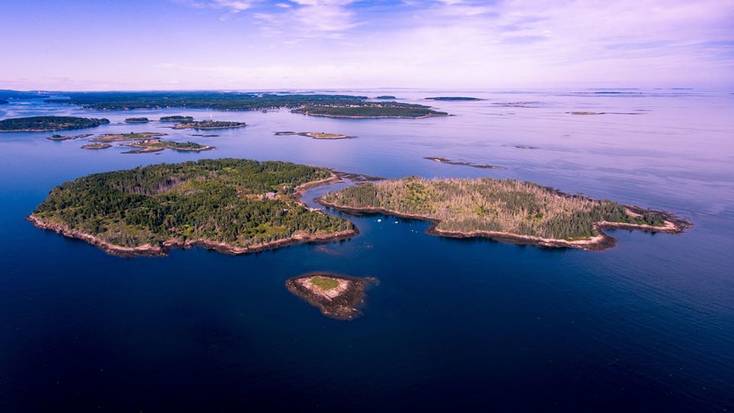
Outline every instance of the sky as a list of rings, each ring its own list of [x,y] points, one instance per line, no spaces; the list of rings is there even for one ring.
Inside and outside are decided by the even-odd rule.
[[[227,90],[290,89],[426,88],[462,90],[502,88],[607,87],[734,87],[734,0],[380,0],[0,0],[0,88],[22,90],[114,90],[223,89]]]

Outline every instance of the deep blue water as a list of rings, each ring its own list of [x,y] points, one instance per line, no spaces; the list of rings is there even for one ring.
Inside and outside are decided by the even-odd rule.
[[[171,110],[97,113],[73,107],[15,101],[0,107],[0,117],[68,113],[110,117],[114,124],[89,131],[158,131],[159,124],[129,126],[118,122],[133,115],[192,114],[200,118],[247,121],[251,126],[209,138],[173,135],[218,146],[212,153],[123,155],[118,148],[97,152],[80,150],[80,141],[50,142],[44,133],[0,134],[0,411],[203,411],[290,410],[611,411],[732,411],[734,397],[734,96],[712,92],[655,90],[613,95],[570,91],[476,92],[485,102],[431,102],[457,116],[418,120],[338,120],[311,118],[282,111],[233,113]],[[121,258],[108,255],[94,247],[34,228],[24,219],[54,185],[85,174],[147,164],[215,157],[288,160],[379,176],[485,176],[526,179],[571,192],[669,210],[695,222],[692,231],[679,235],[613,231],[618,246],[603,252],[552,250],[480,240],[452,240],[426,235],[427,223],[375,216],[348,217],[360,228],[360,235],[345,242],[294,246],[247,256],[228,256],[200,249],[178,250],[163,258]],[[284,289],[286,278],[317,269],[380,279],[369,291],[363,317],[347,322],[329,319]],[[279,130],[340,132],[360,137],[352,140],[323,141],[271,135]],[[505,169],[485,170],[432,163],[425,155],[501,165]],[[363,95],[395,94],[414,102],[425,96],[456,93],[429,91],[355,91]],[[565,112],[582,110],[641,114],[637,115],[573,116]],[[504,106],[506,102],[535,102],[520,108]],[[513,145],[531,145],[539,149],[517,149]],[[307,200],[328,188],[309,192]]]

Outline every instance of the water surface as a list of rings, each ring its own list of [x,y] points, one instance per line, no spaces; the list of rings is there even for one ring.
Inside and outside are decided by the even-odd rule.
[[[0,269],[0,410],[5,411],[65,410],[158,411],[166,409],[207,411],[256,409],[447,410],[724,411],[734,405],[734,147],[734,95],[698,90],[627,90],[617,93],[594,90],[473,92],[386,90],[346,92],[369,95],[393,94],[408,102],[422,102],[425,96],[470,94],[486,101],[429,103],[456,116],[415,120],[340,120],[306,117],[283,110],[266,113],[183,110],[100,112],[36,101],[15,101],[0,107],[0,117],[64,114],[109,118],[113,123],[89,132],[165,131],[178,140],[192,140],[218,147],[213,152],[124,155],[120,147],[98,152],[81,150],[82,141],[49,142],[45,133],[0,134]],[[377,216],[351,217],[361,234],[349,241],[289,247],[247,256],[228,256],[199,249],[177,250],[165,258],[122,258],[110,256],[90,245],[36,229],[24,220],[50,189],[64,181],[95,172],[214,157],[286,160],[377,176],[475,177],[520,178],[576,193],[670,211],[694,221],[694,228],[681,236],[613,230],[618,246],[603,252],[551,250],[479,240],[453,240],[426,235],[427,223]],[[285,290],[286,278],[318,270],[377,277],[381,283],[369,291],[363,317],[350,322],[329,319]],[[219,137],[191,137],[192,132],[161,129],[162,124],[125,125],[125,117],[173,115],[249,122],[248,128],[214,132]],[[358,139],[327,141],[295,136],[272,136],[278,130],[321,131],[357,135]],[[425,155],[500,166],[504,169],[477,169],[425,161]],[[575,110],[625,114],[570,115]],[[327,189],[309,192],[308,200]]]

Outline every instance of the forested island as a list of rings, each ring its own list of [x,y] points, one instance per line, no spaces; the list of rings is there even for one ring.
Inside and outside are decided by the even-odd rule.
[[[361,213],[378,213],[434,221],[431,233],[450,237],[485,237],[550,247],[570,247],[586,249],[602,249],[614,245],[614,240],[602,231],[606,228],[623,228],[657,232],[679,233],[691,224],[664,212],[623,205],[610,201],[601,201],[578,195],[570,195],[532,183],[513,180],[477,179],[425,179],[412,177],[403,179],[365,183],[327,194],[319,200],[324,205],[348,212]]]
[[[248,125],[244,122],[225,121],[207,120],[201,121],[188,121],[177,123],[172,129],[187,129],[204,130],[225,129],[240,128]]]
[[[367,96],[316,94],[293,94],[226,92],[68,92],[68,98],[60,99],[46,99],[50,102],[75,104],[98,110],[121,110],[177,108],[210,109],[228,111],[241,111],[279,109],[283,108],[290,109],[294,112],[314,116],[321,116],[343,118],[420,118],[432,116],[444,116],[448,113],[433,110],[429,106],[392,102],[370,102]],[[189,122],[194,119],[173,119],[164,116],[160,121]]]
[[[125,122],[131,124],[142,124],[149,123],[150,120],[146,117],[133,117],[131,118],[127,118],[126,117]]]
[[[173,116],[168,116],[160,117],[159,121],[162,122],[173,122],[177,123],[182,122],[191,122],[195,120],[192,116],[172,115]]]
[[[448,113],[434,110],[430,107],[422,105],[414,104],[391,102],[358,102],[360,103],[341,104],[335,105],[313,104],[309,104],[293,110],[291,112],[312,116],[336,118],[365,119],[396,118],[409,118],[414,119],[441,116],[448,116]]]
[[[440,96],[438,97],[429,97],[425,98],[426,100],[443,101],[477,101],[484,100],[479,98],[474,97],[456,96]]]
[[[390,95],[383,95],[375,97],[375,99],[382,100],[393,100],[398,99],[394,96]]]
[[[45,132],[61,130],[82,129],[96,127],[102,125],[109,124],[109,120],[102,118],[89,118],[65,116],[35,116],[29,117],[15,118],[0,120],[0,132]]]
[[[346,220],[307,208],[296,199],[306,187],[339,180],[330,170],[284,162],[262,162],[234,159],[223,159],[173,164],[162,164],[121,171],[95,174],[67,182],[53,189],[48,196],[28,218],[34,225],[74,238],[84,240],[114,254],[127,255],[161,255],[176,247],[200,246],[232,254],[248,253],[298,242],[322,241],[350,237],[356,233],[354,226]]]
[[[289,291],[319,309],[324,316],[342,320],[350,320],[360,315],[360,308],[364,302],[365,290],[371,284],[377,281],[373,278],[363,278],[351,277],[329,273],[311,273],[291,278],[286,281],[286,286]]]
[[[356,138],[355,136],[351,136],[342,134],[335,133],[319,132],[303,132],[283,131],[279,131],[274,133],[274,135],[279,136],[301,136],[308,137],[312,139],[321,140],[332,140],[347,139]]]

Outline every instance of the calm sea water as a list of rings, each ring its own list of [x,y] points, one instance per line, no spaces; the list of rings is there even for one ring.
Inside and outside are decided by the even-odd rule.
[[[187,113],[200,118],[247,121],[251,126],[206,138],[175,132],[170,138],[213,144],[218,149],[209,153],[124,155],[116,148],[97,152],[80,150],[81,141],[50,142],[44,133],[0,134],[0,411],[163,411],[331,410],[570,411],[733,411],[734,398],[734,95],[696,90],[628,90],[612,94],[598,90],[461,92],[488,99],[476,102],[433,102],[435,106],[457,116],[417,120],[338,120],[304,117],[287,111],[230,113],[189,110],[98,112],[32,101],[0,106],[0,118],[56,113],[108,117],[113,123],[89,132],[165,131],[159,124],[124,125],[124,117]],[[247,256],[229,256],[198,249],[176,251],[164,258],[121,258],[108,255],[94,247],[34,228],[24,219],[54,185],[94,172],[213,157],[287,160],[378,176],[484,176],[526,179],[566,191],[672,211],[695,222],[692,230],[682,235],[613,231],[619,245],[604,252],[541,249],[482,240],[451,240],[426,235],[427,223],[377,216],[351,217],[361,235],[346,242],[294,246]],[[381,280],[369,291],[363,317],[349,322],[330,320],[283,288],[287,278],[318,269]],[[322,141],[272,134],[280,130],[339,132],[360,137],[352,140]],[[504,169],[484,170],[427,162],[425,155],[500,165]],[[412,102],[453,91],[348,91],[368,95],[393,94]],[[597,116],[570,115],[570,111],[608,112]],[[307,201],[327,189],[310,192]]]

